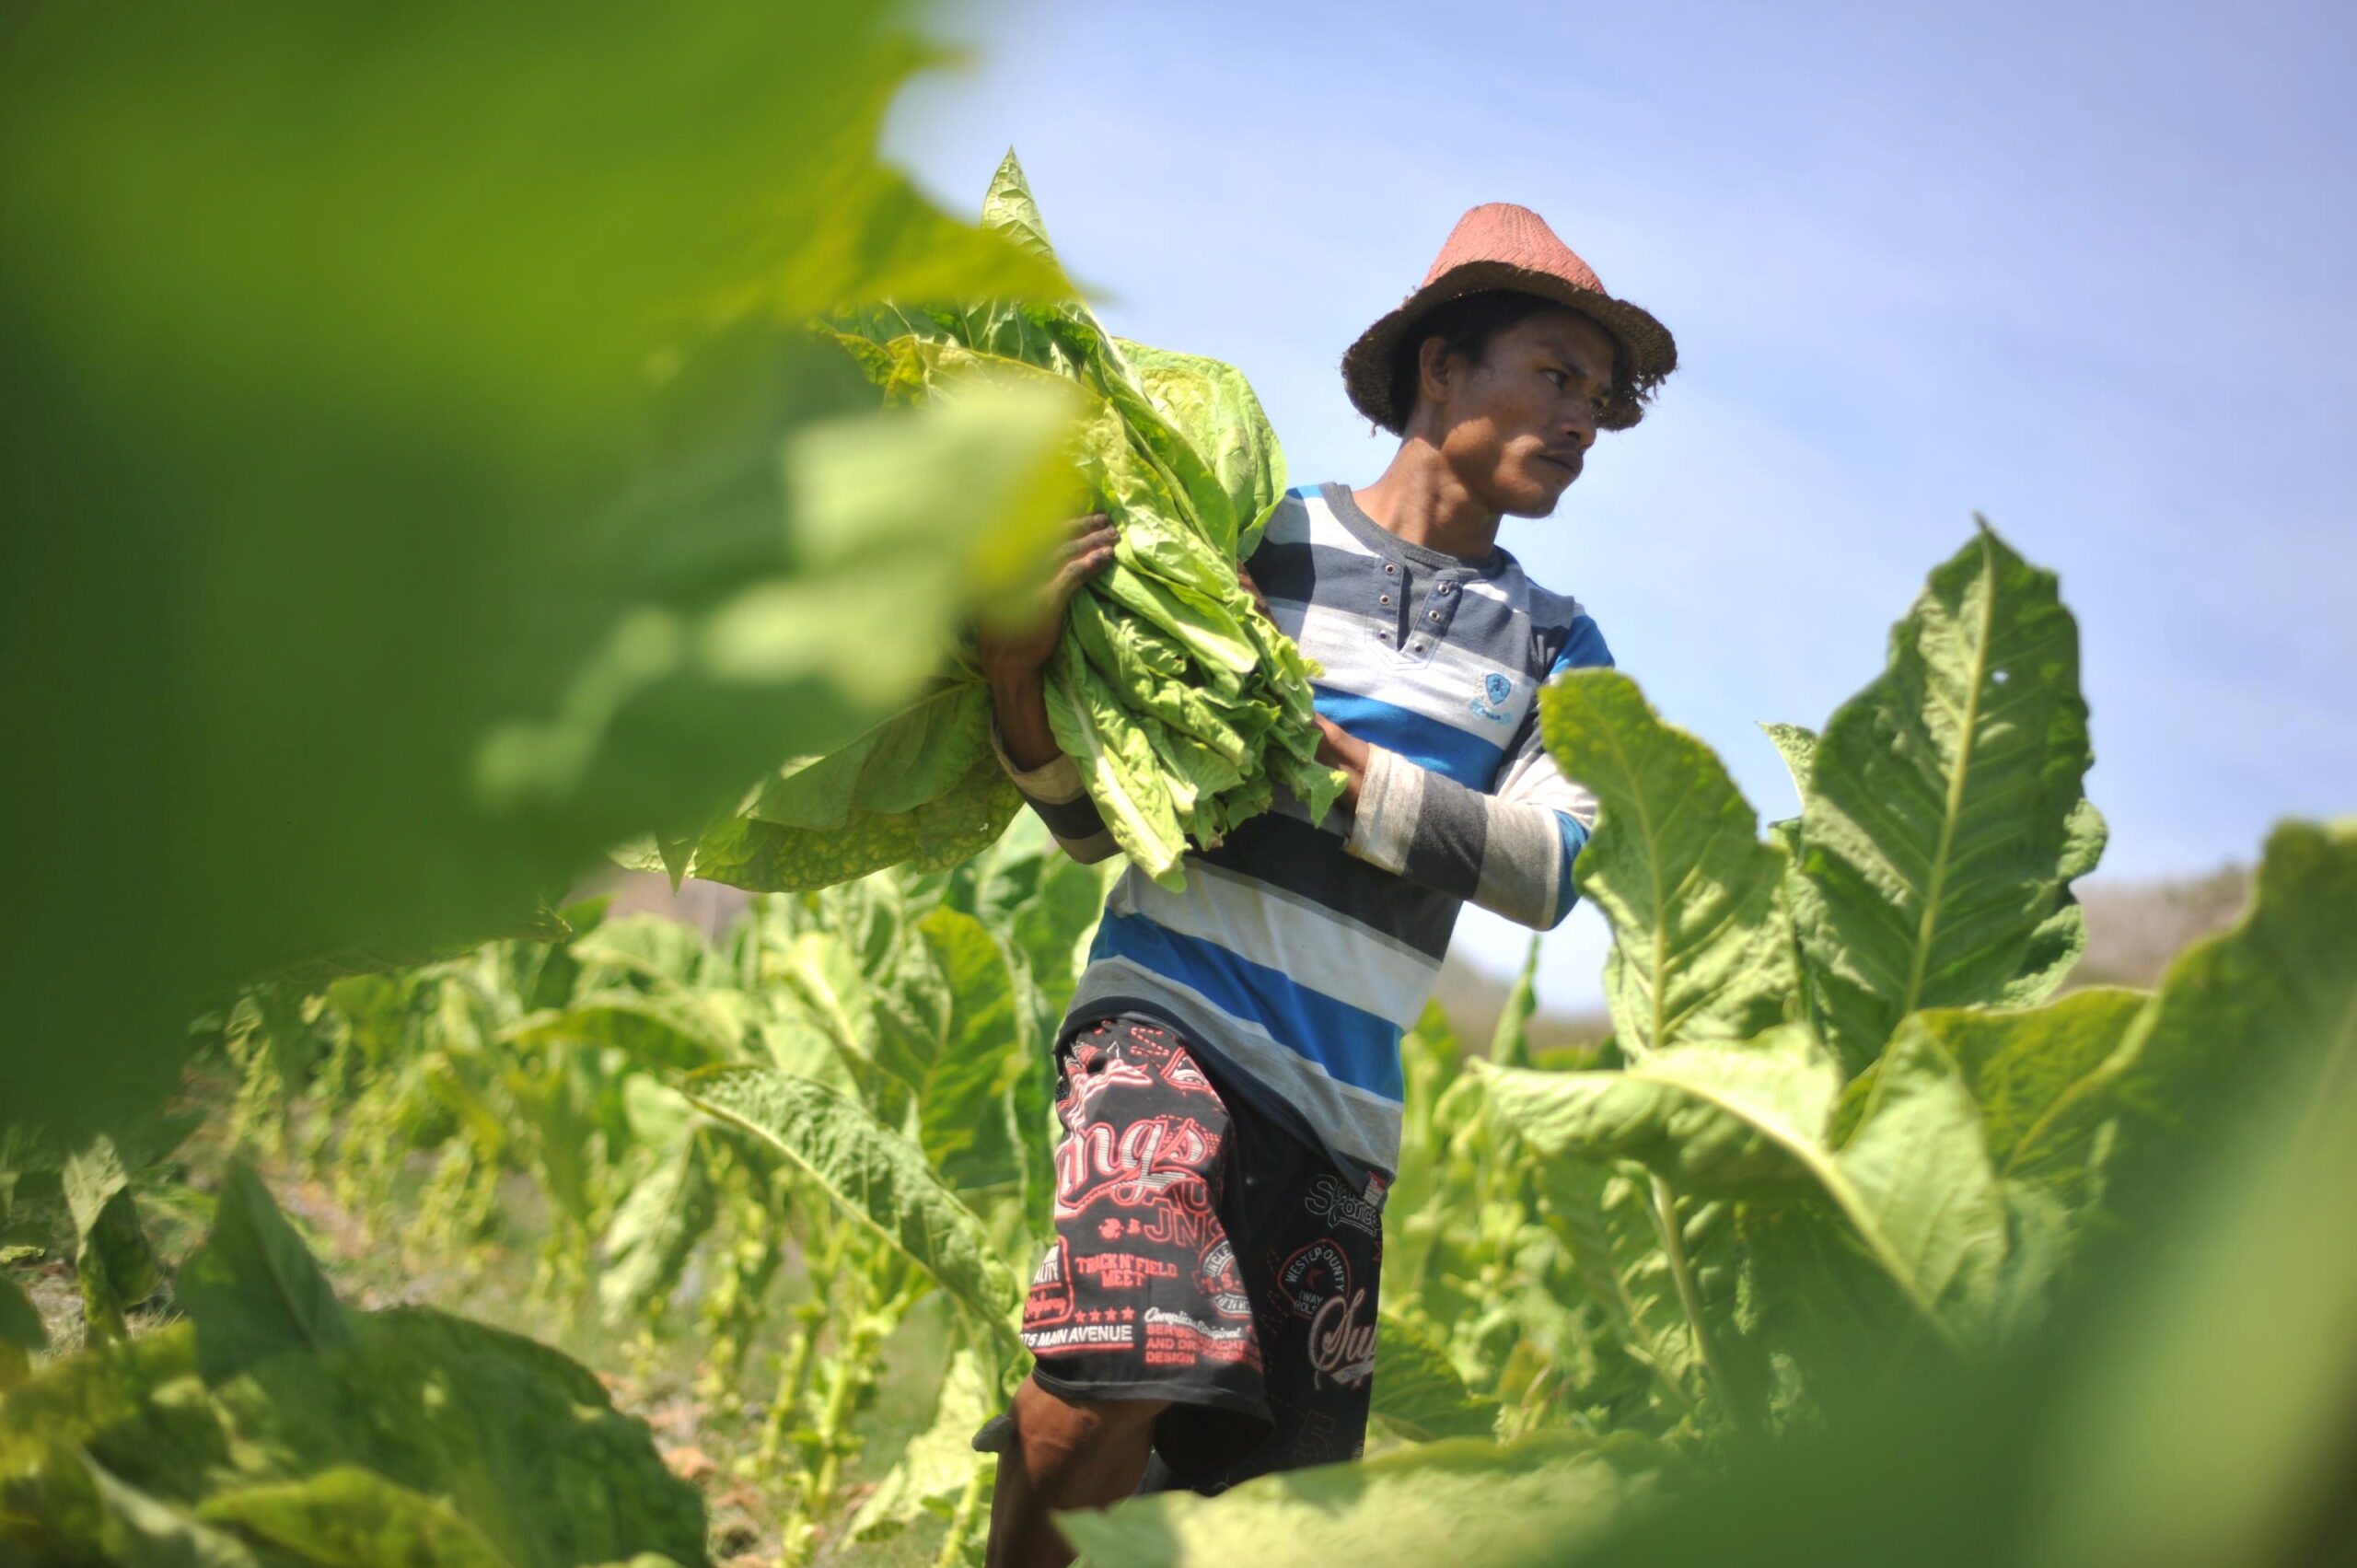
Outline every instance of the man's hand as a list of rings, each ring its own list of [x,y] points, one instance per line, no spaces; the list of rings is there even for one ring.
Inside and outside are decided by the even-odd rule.
[[[1260,590],[1246,567],[1240,562],[1236,569],[1239,587],[1246,592],[1263,617],[1274,621],[1273,613],[1264,592]]]
[[[977,628],[975,654],[984,678],[993,685],[1038,678],[1057,645],[1071,599],[1084,583],[1111,564],[1118,536],[1105,513],[1076,518],[1069,525],[1070,537],[1057,548],[1061,561],[1055,573],[1020,613],[1002,620],[982,621]]]
[[[1315,718],[1322,735],[1315,755],[1318,761],[1343,772],[1346,781],[1342,799],[1353,811],[1357,807],[1369,759],[1369,746],[1320,714]],[[1273,620],[1269,602],[1248,571],[1240,563],[1237,569],[1238,583],[1263,615]]]
[[[1082,585],[1112,564],[1118,535],[1105,513],[1076,518],[1071,526],[1071,537],[1058,549],[1062,559],[1057,570],[1023,613],[1009,621],[986,621],[977,626],[975,656],[991,691],[1001,741],[1011,762],[1027,770],[1046,765],[1059,751],[1049,723],[1044,698],[1043,671],[1061,637],[1070,602]]]
[[[1316,753],[1317,761],[1343,772],[1346,781],[1341,800],[1353,810],[1357,808],[1370,758],[1369,743],[1351,735],[1336,723],[1321,714],[1315,717],[1321,734]]]

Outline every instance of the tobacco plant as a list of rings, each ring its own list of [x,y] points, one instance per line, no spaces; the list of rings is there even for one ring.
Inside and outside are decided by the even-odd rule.
[[[1551,753],[1603,803],[1577,878],[1611,923],[1609,1065],[1530,1065],[1504,1051],[1408,1115],[1409,1160],[1388,1216],[1406,1315],[1441,1328],[1472,1420],[1485,1397],[1531,1411],[1534,1361],[1562,1378],[1550,1432],[1502,1447],[1442,1443],[1357,1469],[1270,1478],[1213,1501],[1159,1497],[1065,1520],[1073,1539],[1105,1561],[1208,1563],[1252,1540],[1258,1562],[1310,1561],[1283,1544],[1317,1517],[1319,1561],[1341,1549],[1367,1562],[1567,1561],[1653,1516],[1644,1501],[1665,1482],[1707,1492],[1697,1460],[1766,1477],[1762,1445],[1862,1430],[1896,1388],[1933,1388],[1970,1413],[1974,1442],[1999,1440],[1963,1387],[2051,1342],[2034,1332],[2133,1253],[2185,1169],[2255,1130],[2254,1109],[2293,1103],[2311,1159],[2357,1082],[2357,826],[2285,825],[2270,840],[2244,922],[2182,956],[2157,991],[2060,991],[2085,940],[2070,884],[2096,866],[2104,827],[2079,787],[2090,759],[2073,624],[2050,575],[2027,564],[1983,526],[1894,629],[1887,668],[1816,733],[1771,726],[1801,795],[1800,814],[1766,830],[1706,745],[1660,721],[1625,674],[1573,671],[1540,693],[1541,731]],[[1409,1048],[1410,1086],[1451,1078],[1429,1028]],[[1522,1325],[1503,1362],[1478,1325],[1504,1315]]]
[[[338,1301],[310,1255],[249,1167],[230,1169],[210,1238],[182,1267],[178,1294],[186,1317],[126,1342],[113,1340],[52,1365],[0,1397],[0,1557],[43,1563],[201,1562],[222,1568],[433,1562],[481,1568],[544,1568],[621,1561],[692,1568],[706,1562],[702,1499],[665,1469],[644,1427],[615,1411],[589,1370],[533,1342],[421,1307],[357,1313]]]
[[[1039,1245],[1050,1191],[1048,1047],[1102,904],[1108,872],[1069,863],[1028,819],[983,854],[943,876],[883,875],[815,894],[762,897],[716,945],[668,918],[607,915],[603,899],[566,907],[564,941],[501,940],[424,967],[343,978],[309,995],[283,986],[250,993],[221,1027],[223,1057],[239,1072],[240,1131],[308,1166],[356,1215],[411,1214],[397,1240],[415,1267],[443,1266],[505,1238],[504,1183],[525,1178],[546,1215],[530,1293],[541,1310],[669,1337],[687,1320],[699,1350],[698,1396],[718,1414],[758,1423],[749,1480],[790,1493],[784,1547],[798,1561],[841,1528],[872,1539],[935,1513],[949,1518],[942,1559],[961,1561],[977,1543],[989,1464],[964,1446],[1020,1372],[1011,1326],[1016,1280]],[[950,1302],[954,1342],[933,1436],[899,1465],[862,1466],[856,1425],[886,1371],[884,1350],[920,1301],[937,1293]],[[884,1474],[852,1516],[851,1479],[860,1468]]]
[[[1579,671],[1541,693],[1547,744],[1603,801],[1579,882],[1612,924],[1609,1040],[1569,1052],[1528,1050],[1529,965],[1484,1051],[1470,1051],[1434,1008],[1406,1039],[1402,1167],[1386,1211],[1387,1262],[1369,1461],[1255,1481],[1219,1500],[1158,1497],[1065,1522],[1101,1562],[1295,1561],[1695,1562],[1776,1551],[1775,1488],[1813,1485],[1812,1445],[1933,1510],[1922,1475],[1852,1435],[1888,1422],[1955,1459],[1956,1562],[2026,1561],[1994,1481],[2017,1421],[2072,1422],[2132,1447],[2119,1395],[2072,1394],[2095,1345],[2178,1295],[2106,1297],[2170,1218],[2179,1172],[2255,1127],[2325,1191],[2357,1063],[2357,825],[2282,828],[2270,843],[2244,923],[2188,952],[2154,993],[2062,989],[2084,936],[2070,885],[2095,866],[2102,824],[2078,786],[2089,758],[2073,626],[2052,583],[1985,530],[1939,570],[1893,636],[1890,666],[1816,734],[1776,726],[1801,809],[1765,829],[1706,745],[1662,722],[1626,676]],[[1102,873],[1063,861],[1030,821],[951,873],[880,876],[817,894],[763,898],[717,943],[670,923],[571,905],[553,942],[510,938],[412,968],[257,989],[203,1030],[234,1074],[239,1133],[331,1182],[357,1213],[412,1214],[397,1237],[423,1262],[499,1234],[502,1184],[528,1180],[549,1214],[532,1289],[548,1308],[699,1342],[706,1398],[759,1424],[749,1479],[789,1493],[785,1559],[937,1521],[943,1564],[973,1560],[984,1531],[993,1461],[967,1444],[1023,1371],[1012,1315],[1048,1216],[1048,1045],[1105,891]],[[70,1214],[63,1160],[9,1156],[78,1232],[87,1315],[101,1340],[139,1287],[137,1175],[169,1132],[75,1154]],[[898,1456],[860,1452],[857,1423],[913,1309],[940,1301],[950,1330],[930,1423]],[[0,1384],[29,1370],[41,1327],[0,1290]],[[2275,1237],[2296,1206],[2270,1177],[2235,1214],[2242,1231]],[[2325,1324],[2334,1274],[2286,1272],[2286,1301]],[[1740,1541],[1677,1531],[1713,1498],[1752,1526]],[[2088,1503],[2065,1521],[2082,1546],[2127,1526]],[[2142,1351],[2156,1376],[2189,1376],[2183,1352]],[[2088,1497],[2120,1496],[2119,1478],[2087,1461]],[[2223,1221],[2196,1229],[2200,1258],[2227,1246]],[[1864,1562],[1833,1531],[1823,1560]]]

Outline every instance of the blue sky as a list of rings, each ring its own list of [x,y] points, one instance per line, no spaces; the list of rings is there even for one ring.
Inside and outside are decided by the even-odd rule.
[[[1344,346],[1415,285],[1466,206],[1503,199],[1537,208],[1613,289],[1652,308],[1678,336],[1682,366],[1642,427],[1605,440],[1552,518],[1509,521],[1502,540],[1547,585],[1579,596],[1662,713],[1715,744],[1763,816],[1790,814],[1791,788],[1755,720],[1817,723],[1881,667],[1887,627],[1980,511],[2029,558],[2057,569],[2078,616],[2098,761],[2089,789],[2114,826],[2107,875],[2152,877],[2247,858],[2272,819],[2357,812],[2357,9],[2346,6],[1392,5],[1021,5],[946,17],[978,51],[970,70],[920,82],[896,114],[888,145],[951,209],[970,213],[1004,148],[1019,149],[1062,255],[1126,335],[1237,363],[1266,401],[1298,482],[1374,479],[1391,450],[1345,403],[1335,367]],[[1595,999],[1602,923],[1584,910],[1547,942],[1541,995],[1565,1008]],[[1459,950],[1493,970],[1518,960],[1523,935],[1469,911]]]

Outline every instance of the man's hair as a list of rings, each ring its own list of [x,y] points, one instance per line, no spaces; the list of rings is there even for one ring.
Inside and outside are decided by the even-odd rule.
[[[1409,325],[1394,350],[1389,384],[1392,412],[1404,430],[1420,393],[1420,350],[1426,339],[1438,336],[1449,350],[1474,366],[1481,363],[1493,338],[1539,311],[1560,307],[1559,302],[1519,291],[1495,290],[1469,294],[1440,304]],[[1623,356],[1615,339],[1615,385],[1621,380],[1620,362]]]

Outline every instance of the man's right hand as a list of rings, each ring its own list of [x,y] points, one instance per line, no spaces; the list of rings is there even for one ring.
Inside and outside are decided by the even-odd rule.
[[[1059,568],[1021,611],[1000,621],[986,621],[977,627],[975,653],[983,676],[993,685],[1037,677],[1053,653],[1062,630],[1066,610],[1080,586],[1112,564],[1118,535],[1106,514],[1097,513],[1072,521],[1069,537],[1059,547]]]
[[[1046,713],[1042,673],[1061,637],[1070,602],[1084,583],[1106,570],[1113,563],[1118,535],[1108,516],[1099,512],[1074,520],[1069,538],[1059,547],[1061,561],[1054,575],[1022,612],[1010,619],[985,621],[976,627],[975,657],[992,694],[1000,738],[1009,761],[1025,771],[1046,765],[1059,753]]]

